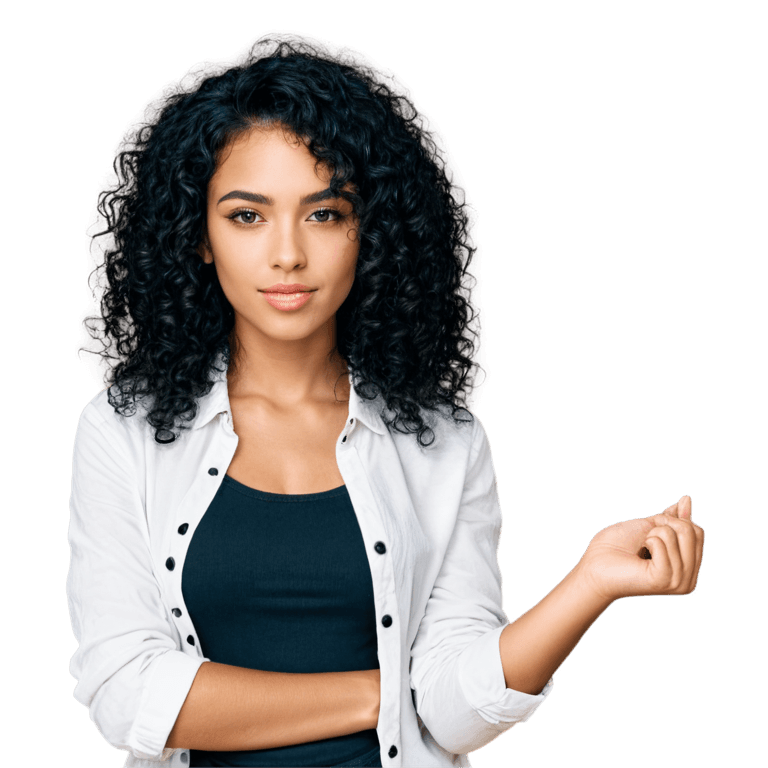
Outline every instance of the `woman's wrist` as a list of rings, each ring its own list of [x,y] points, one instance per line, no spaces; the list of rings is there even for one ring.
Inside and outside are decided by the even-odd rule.
[[[600,588],[598,575],[595,571],[595,563],[583,557],[565,579],[570,582],[570,587],[580,604],[588,607],[589,612],[594,612],[596,616],[603,612],[610,604],[620,597],[620,595],[609,594]]]

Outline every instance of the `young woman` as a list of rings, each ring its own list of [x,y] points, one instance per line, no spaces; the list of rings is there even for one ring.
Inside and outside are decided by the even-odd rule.
[[[464,405],[472,383],[473,311],[462,284],[471,258],[466,213],[430,135],[409,100],[397,94],[373,71],[300,41],[261,40],[244,62],[167,98],[153,121],[139,129],[115,161],[120,181],[99,200],[112,242],[104,258],[108,284],[102,303],[104,355],[114,342],[118,359],[103,390],[81,412],[74,448],[68,598],[78,649],[71,662],[76,694],[109,742],[129,752],[126,766],[470,766],[466,755],[530,716],[551,690],[553,674],[592,622],[616,599],[633,595],[690,593],[696,585],[704,534],[692,521],[689,497],[648,518],[619,523],[598,533],[570,574],[530,611],[511,624],[503,611],[497,554],[501,517],[489,444],[481,422]]]

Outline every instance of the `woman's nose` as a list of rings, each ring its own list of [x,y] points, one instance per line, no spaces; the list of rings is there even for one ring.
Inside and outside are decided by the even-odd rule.
[[[270,259],[272,266],[279,266],[287,271],[306,263],[306,255],[303,243],[297,228],[287,222],[282,226],[276,227],[274,231],[274,237],[271,247]]]

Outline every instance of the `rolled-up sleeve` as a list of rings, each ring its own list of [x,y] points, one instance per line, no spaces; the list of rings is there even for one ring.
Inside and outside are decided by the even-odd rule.
[[[452,754],[465,754],[484,746],[516,723],[527,720],[549,693],[553,683],[552,678],[537,696],[506,688],[499,645],[500,634],[509,622],[502,608],[501,576],[497,556],[501,522],[501,513],[488,438],[480,421],[475,414],[472,442],[458,516],[411,652],[411,687],[414,691],[417,712],[437,743]]]
[[[89,708],[90,716],[109,743],[144,759],[165,760],[174,752],[164,746],[201,664],[209,659],[191,657],[178,648],[153,570],[143,504],[137,481],[136,463],[129,440],[90,402],[80,416],[75,439],[68,539],[72,551],[66,586],[72,628],[79,646],[70,661],[70,672],[77,681],[73,696]]]

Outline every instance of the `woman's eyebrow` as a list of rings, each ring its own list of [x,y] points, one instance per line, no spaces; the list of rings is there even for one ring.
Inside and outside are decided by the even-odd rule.
[[[241,190],[233,190],[225,195],[218,201],[217,205],[227,200],[234,199],[240,199],[264,205],[274,205],[274,199],[259,193],[254,193]],[[300,199],[300,205],[307,205],[325,200],[338,198],[329,187],[325,189],[305,196]]]

